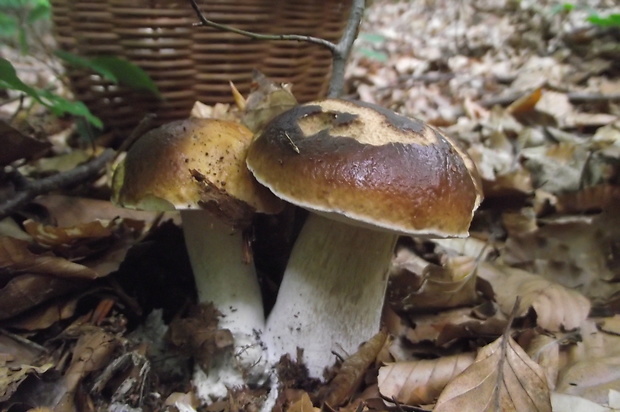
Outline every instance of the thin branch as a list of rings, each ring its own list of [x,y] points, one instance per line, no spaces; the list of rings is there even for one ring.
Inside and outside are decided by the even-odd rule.
[[[316,44],[324,47],[333,52],[337,49],[337,45],[324,39],[311,36],[291,34],[273,35],[269,35],[257,33],[239,29],[234,27],[214,22],[206,18],[197,4],[196,0],[189,0],[200,21],[199,25],[211,27],[218,29],[222,31],[231,32],[257,40],[274,40],[279,41],[284,40],[306,42]]]
[[[316,44],[326,48],[332,53],[332,75],[329,86],[328,97],[337,97],[343,93],[344,85],[344,78],[346,65],[351,52],[353,43],[357,36],[360,23],[363,16],[365,5],[365,0],[353,0],[347,25],[339,42],[335,44],[327,40],[310,36],[293,34],[275,35],[266,35],[238,29],[231,26],[221,24],[211,21],[204,16],[195,0],[189,0],[190,3],[200,21],[199,25],[211,27],[224,31],[236,33],[257,40],[276,40],[301,41]]]
[[[332,98],[340,96],[343,92],[344,88],[345,72],[346,67],[352,48],[354,42],[357,37],[360,24],[363,16],[365,5],[365,0],[353,0],[349,18],[344,32],[334,51],[332,51],[333,64],[332,67],[332,76],[330,82],[328,93],[328,97]]]
[[[39,195],[47,193],[51,191],[69,187],[74,185],[91,179],[98,175],[100,171],[115,155],[115,151],[111,149],[107,149],[99,156],[82,165],[78,166],[73,169],[63,172],[35,181],[30,181],[24,178],[20,173],[13,173],[13,180],[17,187],[18,191],[13,197],[0,204],[0,219],[15,211],[29,202]]]

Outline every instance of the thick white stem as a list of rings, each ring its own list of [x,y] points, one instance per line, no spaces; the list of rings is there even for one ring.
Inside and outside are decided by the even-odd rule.
[[[387,274],[397,237],[396,235],[348,225],[311,214],[297,239],[286,269],[275,306],[268,318],[264,338],[271,360],[275,361],[288,352],[294,359],[297,347],[304,349],[304,360],[312,376],[320,377],[324,367],[332,365],[335,359],[331,352],[342,354],[351,354],[357,350],[358,346],[379,331],[381,314],[387,282]]]
[[[253,263],[246,263],[244,256],[244,242],[242,230],[236,230],[204,211],[189,210],[181,212],[184,236],[194,275],[199,302],[203,303],[212,302],[222,314],[218,327],[230,330],[235,341],[233,351],[229,358],[216,359],[211,371],[197,371],[195,375],[195,384],[202,398],[226,396],[227,388],[259,383],[266,378],[266,361],[260,341],[260,335],[264,327],[264,314],[261,293]]]

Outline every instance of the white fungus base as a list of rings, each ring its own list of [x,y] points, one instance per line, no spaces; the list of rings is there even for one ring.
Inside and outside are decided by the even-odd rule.
[[[233,230],[207,213],[200,211],[181,211],[183,229],[187,248],[194,274],[199,302],[203,303],[212,302],[222,315],[219,321],[219,328],[231,330],[234,340],[234,347],[229,357],[218,356],[210,371],[195,370],[194,384],[201,399],[209,401],[226,396],[228,388],[242,387],[247,384],[260,385],[267,379],[268,365],[260,339],[264,326],[264,318],[262,298],[253,263],[244,262],[244,240],[241,230]]]
[[[288,263],[275,305],[269,317],[263,338],[272,362],[276,362],[283,354],[289,354],[295,359],[298,346],[303,349],[304,360],[312,377],[321,377],[324,368],[333,364],[335,360],[333,352],[346,356],[355,352],[359,345],[379,332],[382,308],[387,282],[388,270],[397,238],[397,235],[352,226],[326,219],[311,213],[298,238]]]

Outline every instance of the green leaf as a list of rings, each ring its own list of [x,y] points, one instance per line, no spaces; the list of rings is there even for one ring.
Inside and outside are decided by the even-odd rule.
[[[46,90],[38,90],[39,95],[44,105],[50,108],[53,114],[57,116],[61,116],[65,114],[70,114],[76,116],[83,117],[87,120],[94,126],[100,129],[103,128],[103,123],[98,117],[94,116],[83,102],[77,101],[71,101]]]
[[[372,49],[368,48],[363,48],[363,47],[358,49],[359,52],[363,55],[369,59],[379,62],[384,63],[388,61],[388,55],[384,52],[376,51]]]
[[[379,44],[385,42],[386,38],[382,35],[377,33],[361,33],[359,36],[360,39],[374,44]]]
[[[609,15],[605,17],[595,14],[591,15],[587,18],[587,21],[597,26],[602,27],[620,27],[620,13],[615,13]]]
[[[101,120],[92,114],[88,108],[81,102],[70,101],[55,94],[49,91],[36,89],[26,84],[18,77],[14,67],[8,60],[0,57],[0,89],[8,89],[20,91],[28,95],[41,104],[49,108],[57,116],[68,114],[84,117],[97,128],[103,128]]]
[[[135,89],[148,91],[158,96],[160,95],[159,91],[155,83],[145,71],[133,63],[125,59],[113,56],[99,56],[91,59],[98,67],[104,68],[115,75],[119,83],[135,88]]]
[[[62,50],[56,50],[54,54],[71,65],[75,67],[90,70],[96,72],[104,78],[116,84],[118,83],[118,79],[113,72],[109,70],[104,66],[99,65],[91,59],[82,57],[78,55]]]
[[[29,13],[27,19],[28,23],[33,23],[39,20],[46,20],[51,17],[51,13],[50,6],[44,2],[45,3],[36,4],[33,9]]]
[[[21,91],[31,96],[40,102],[36,90],[22,82],[17,75],[15,70],[13,66],[9,61],[5,59],[0,57],[0,88],[5,89],[9,89]]]
[[[8,38],[12,37],[16,34],[18,25],[16,19],[12,16],[8,15],[4,13],[0,13],[0,37]]]
[[[142,90],[149,91],[157,96],[161,95],[156,85],[145,71],[133,63],[123,58],[112,56],[99,56],[91,58],[87,58],[80,56],[61,50],[57,50],[55,54],[73,66],[94,71],[106,79],[116,84],[122,84],[138,90]]]

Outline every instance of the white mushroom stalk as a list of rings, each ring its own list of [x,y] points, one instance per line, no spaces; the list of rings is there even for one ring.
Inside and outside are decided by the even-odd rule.
[[[392,257],[397,235],[336,222],[312,213],[305,224],[296,242],[287,266],[275,306],[269,319],[263,337],[271,359],[277,361],[283,354],[296,354],[296,347],[303,348],[304,361],[311,375],[317,377],[321,375],[324,368],[334,363],[335,357],[332,353],[344,356],[354,353],[360,344],[373,336],[380,330],[381,313],[387,282],[387,272]]]
[[[226,356],[217,356],[210,371],[196,370],[194,383],[202,398],[226,396],[228,388],[241,387],[247,384],[255,385],[262,384],[266,378],[267,359],[260,338],[265,325],[264,320],[262,297],[254,265],[248,253],[248,246],[242,230],[233,227],[210,214],[196,210],[181,210],[184,237],[194,276],[199,303],[213,303],[221,314],[218,325],[222,329],[229,329],[234,339],[234,349]]]

